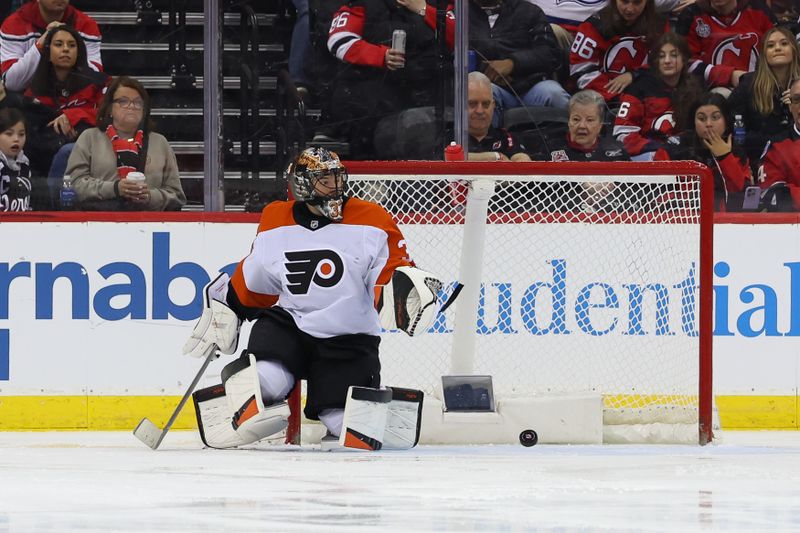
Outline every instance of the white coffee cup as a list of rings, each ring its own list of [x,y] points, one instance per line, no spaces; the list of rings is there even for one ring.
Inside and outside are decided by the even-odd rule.
[[[139,183],[144,183],[144,182],[146,178],[144,174],[140,172],[131,172],[127,174],[126,179],[132,181],[141,182]]]

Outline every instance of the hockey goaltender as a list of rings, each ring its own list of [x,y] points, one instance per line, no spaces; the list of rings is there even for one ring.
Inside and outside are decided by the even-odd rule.
[[[335,153],[314,146],[301,152],[285,171],[295,200],[274,202],[264,209],[250,253],[238,265],[231,279],[223,273],[205,288],[205,309],[184,348],[185,354],[207,359],[214,350],[229,355],[236,351],[241,320],[254,320],[246,351],[222,369],[220,393],[197,402],[198,422],[205,445],[218,449],[251,444],[285,429],[290,411],[286,399],[298,380],[307,379],[306,418],[322,421],[328,431],[322,443],[323,450],[342,446],[370,450],[411,448],[418,442],[422,391],[380,387],[379,336],[382,326],[389,330],[399,329],[411,336],[427,331],[438,311],[438,293],[442,283],[429,273],[416,268],[407,254],[404,237],[390,215],[378,204],[347,196],[348,174]]]

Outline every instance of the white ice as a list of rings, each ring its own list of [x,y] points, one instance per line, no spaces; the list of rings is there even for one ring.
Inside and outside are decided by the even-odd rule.
[[[0,533],[79,532],[324,531],[505,531],[800,531],[800,432],[727,433],[721,443],[705,446],[506,446],[421,447],[404,452],[344,453],[320,452],[317,446],[267,448],[223,451],[204,449],[193,432],[172,432],[155,453],[127,432],[0,433]]]

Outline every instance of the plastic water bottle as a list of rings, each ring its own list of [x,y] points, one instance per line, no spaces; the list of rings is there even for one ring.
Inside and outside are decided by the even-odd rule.
[[[744,124],[742,118],[742,116],[737,114],[734,121],[733,130],[734,144],[738,146],[744,146],[746,141],[746,132]]]
[[[63,178],[60,194],[60,198],[61,210],[66,211],[70,211],[75,209],[77,201],[77,194],[73,186],[72,179],[69,175],[65,175]]]
[[[444,155],[445,161],[465,161],[465,156],[464,151],[461,145],[457,144],[454,140],[445,148]]]

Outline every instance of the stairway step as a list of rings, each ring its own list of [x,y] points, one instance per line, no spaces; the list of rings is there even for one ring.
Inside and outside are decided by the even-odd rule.
[[[136,78],[139,81],[148,89],[172,89],[172,76],[141,76]],[[277,85],[277,80],[275,76],[261,76],[259,79],[259,86],[261,89],[274,90]],[[226,76],[223,80],[223,85],[225,89],[240,89],[240,77]],[[196,76],[196,89],[203,89],[203,76]]]
[[[101,42],[101,50],[106,51],[156,51],[160,52],[169,51],[170,45],[166,42],[144,43],[131,43],[105,42]],[[284,50],[283,44],[267,43],[259,43],[259,52],[265,52],[282,53]],[[204,43],[187,43],[186,48],[186,52],[204,52]],[[224,43],[224,52],[238,52],[240,48],[239,44]]]
[[[114,24],[123,25],[139,25],[138,12],[87,12],[99,25],[110,25]],[[203,26],[205,23],[203,13],[187,13],[186,20],[187,25],[196,26]],[[257,19],[260,26],[272,26],[277,18],[275,14],[258,14]],[[224,13],[224,24],[228,26],[240,25],[241,16],[237,13]],[[161,26],[167,26],[169,22],[169,12],[161,12]]]

